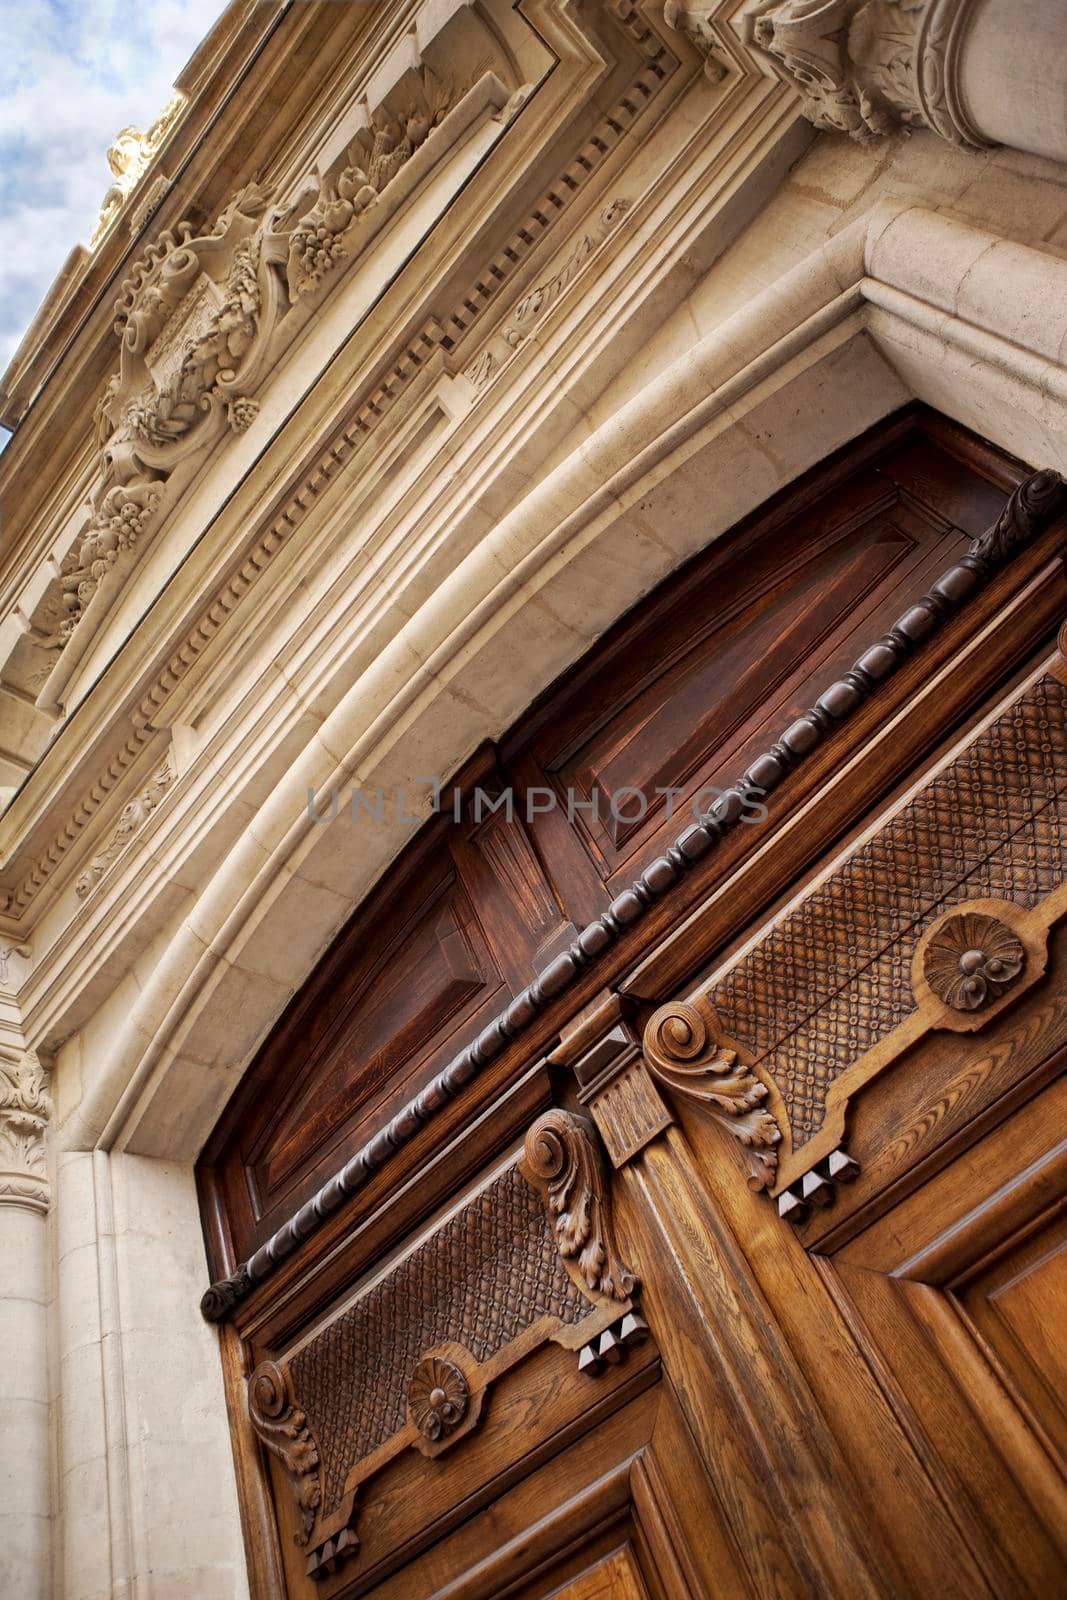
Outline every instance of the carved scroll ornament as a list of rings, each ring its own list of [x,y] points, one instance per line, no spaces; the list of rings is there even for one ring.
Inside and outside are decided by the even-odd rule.
[[[593,1125],[585,1118],[558,1108],[544,1113],[527,1132],[521,1168],[526,1179],[543,1193],[560,1254],[567,1264],[576,1269],[588,1295],[622,1301],[632,1298],[638,1290],[638,1278],[621,1262],[615,1246],[610,1202],[609,1179]]]
[[[295,1536],[298,1545],[305,1546],[310,1537],[321,1498],[319,1475],[319,1453],[304,1412],[295,1405],[287,1372],[274,1362],[266,1361],[256,1369],[248,1383],[249,1415],[253,1428],[268,1450],[280,1460],[292,1480],[299,1508],[300,1526]]]
[[[670,1090],[697,1103],[747,1149],[750,1166],[750,1186],[757,1191],[770,1187],[775,1177],[780,1129],[764,1104],[769,1090],[738,1058],[738,1052],[717,1038],[714,1010],[699,1000],[696,1004],[675,1001],[656,1010],[646,1026],[643,1041],[644,1055],[651,1074]]]

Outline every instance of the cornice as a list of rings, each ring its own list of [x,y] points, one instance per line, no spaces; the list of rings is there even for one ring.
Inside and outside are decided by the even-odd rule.
[[[872,643],[843,676],[830,684],[809,710],[789,725],[724,794],[591,923],[533,984],[524,990],[412,1100],[247,1260],[205,1292],[200,1306],[206,1319],[220,1322],[404,1146],[539,1017],[552,1002],[572,987],[627,930],[636,924],[741,821],[749,794],[769,795],[868,700],[992,575],[1067,505],[1067,482],[1053,471],[1041,471],[1026,479],[1012,495],[997,522],[971,545],[967,554],[936,580],[882,637]],[[774,1141],[761,1129],[761,1183],[769,1183],[775,1170]],[[748,1117],[769,1118],[748,1090],[743,1109]],[[738,1136],[753,1144],[757,1136],[744,1124]]]
[[[110,761],[106,778],[91,783],[88,797],[37,857],[31,869],[11,891],[8,914],[22,917],[101,799],[141,752],[145,731],[249,590],[259,581],[333,479],[368,440],[413,381],[423,375],[435,351],[448,360],[463,347],[459,361],[469,360],[470,342],[487,307],[507,306],[506,290],[513,277],[522,280],[525,263],[573,204],[595,180],[630,128],[649,107],[678,64],[635,10],[622,0],[623,23],[645,54],[637,56],[637,73],[570,160],[566,160],[504,244],[490,254],[452,301],[452,309],[426,323],[413,340],[389,361],[380,380],[365,393],[265,527],[246,546],[246,550],[165,661],[157,677],[141,690],[122,749]],[[598,238],[582,235],[581,265],[627,214],[624,198],[595,213]],[[513,303],[517,313],[545,298],[536,283]],[[16,802],[4,831],[17,833],[19,812],[32,802],[29,791]],[[566,261],[561,271],[546,281],[564,287],[576,275]],[[114,714],[98,708],[96,726],[114,725]],[[62,737],[44,765],[45,769],[61,760]],[[551,308],[542,302],[527,320],[529,327]],[[56,804],[37,799],[38,815]]]

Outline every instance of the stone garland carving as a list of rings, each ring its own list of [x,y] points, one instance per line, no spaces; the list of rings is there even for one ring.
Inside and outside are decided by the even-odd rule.
[[[44,1143],[44,1137],[53,1109],[47,1088],[45,1072],[35,1051],[28,1050],[13,1059],[0,1057],[0,1204],[14,1204],[41,1211],[47,1210],[49,1194]]]
[[[617,142],[643,116],[679,65],[627,0],[622,0],[616,13],[641,54],[642,63],[635,77],[603,116],[577,156],[567,161],[539,195],[507,240],[468,283],[442,325],[432,320],[409,341],[395,370],[368,389],[339,432],[324,447],[301,484],[254,541],[248,561],[206,602],[179,648],[152,683],[137,711],[147,724],[153,722],[168,697],[299,528],[314,503],[368,438],[434,349],[452,349],[540,239],[540,231],[557,216],[560,198],[565,208],[595,176]],[[19,916],[24,914],[105,796],[134,761],[148,736],[139,725],[96,779],[91,790],[13,890],[0,890],[0,910]],[[44,686],[55,667],[54,659],[30,680],[37,691]],[[606,226],[612,225],[625,201],[610,203],[601,217]]]
[[[559,1250],[565,1262],[575,1266],[589,1294],[621,1301],[636,1296],[639,1280],[620,1260],[615,1247],[611,1213],[609,1180],[593,1126],[587,1119],[558,1108],[542,1114],[526,1134],[521,1170],[529,1182],[543,1193]]]
[[[408,99],[395,118],[382,107],[374,114],[369,148],[364,149],[358,141],[348,149],[345,166],[334,182],[325,181],[317,172],[293,205],[291,213],[301,212],[290,236],[287,271],[290,300],[314,290],[338,260],[350,253],[345,236],[357,218],[369,208],[468,88],[469,83],[459,90],[441,80],[424,64],[417,79],[409,88]],[[301,208],[314,201],[306,211]]]
[[[766,54],[801,93],[803,114],[820,129],[846,133],[861,141],[894,131],[899,126],[927,126],[951,143],[972,147],[987,144],[966,116],[957,85],[959,42],[966,21],[965,0],[762,0],[743,19],[749,44]]]
[[[646,1026],[643,1039],[644,1058],[653,1077],[670,1090],[696,1102],[745,1147],[750,1163],[750,1187],[758,1191],[772,1186],[777,1168],[777,1147],[782,1134],[774,1118],[764,1105],[769,1090],[738,1058],[738,1053],[716,1037],[714,1012],[699,1000],[697,1004],[674,1002],[658,1008]]]
[[[1025,961],[1025,950],[1017,935],[999,918],[973,912],[965,912],[946,921],[932,936],[923,955],[923,973],[932,991],[946,1004],[956,1010],[967,1011],[980,1009],[998,997],[1015,983],[1022,973]]]
[[[179,463],[226,433],[246,431],[259,412],[252,392],[262,377],[274,330],[294,302],[316,289],[337,261],[352,253],[351,225],[371,207],[471,85],[455,88],[424,67],[407,82],[392,111],[379,106],[364,146],[357,139],[336,178],[315,173],[296,199],[281,207],[253,182],[237,192],[209,232],[197,233],[187,221],[163,232],[124,279],[116,305],[116,329],[121,341],[120,363],[94,412],[101,451],[101,478],[86,524],[62,563],[58,592],[50,603],[43,648],[62,652],[109,572],[139,543],[158,518],[166,479]],[[125,129],[122,161],[133,161],[133,145],[143,137]]]
[[[862,653],[851,668],[824,691],[696,822],[688,827],[553,962],[334,1175],[233,1274],[208,1288],[201,1300],[202,1313],[210,1320],[221,1320],[383,1166],[539,1017],[559,996],[567,991],[688,872],[737,826],[754,787],[770,793],[862,705],[943,623],[980,589],[1016,548],[1035,535],[1067,504],[1067,484],[1057,473],[1045,470],[1032,475],[1015,490],[994,527],[972,542],[968,553],[946,570],[885,634]]]
[[[143,791],[123,808],[114,834],[103,850],[93,857],[86,868],[75,881],[75,891],[79,899],[85,899],[109,867],[124,850],[132,837],[140,829],[159,803],[175,776],[174,768],[168,758]]]
[[[287,1372],[276,1363],[267,1360],[257,1368],[248,1383],[248,1409],[253,1429],[264,1444],[282,1463],[292,1480],[299,1508],[300,1526],[294,1537],[298,1546],[306,1546],[312,1530],[321,1498],[319,1476],[319,1453],[304,1412],[295,1405]]]
[[[408,1390],[408,1401],[413,1419],[420,1432],[431,1441],[437,1442],[457,1427],[467,1412],[470,1396],[468,1384],[461,1370],[453,1363],[438,1357],[428,1357],[417,1365]]]

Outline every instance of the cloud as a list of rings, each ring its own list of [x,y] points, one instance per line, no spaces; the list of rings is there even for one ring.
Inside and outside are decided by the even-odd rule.
[[[224,0],[50,0],[19,0],[6,9],[4,46],[0,54],[0,371],[4,370],[73,245],[88,242],[104,195],[112,180],[105,152],[122,126],[148,127],[171,97],[173,80],[224,8]]]

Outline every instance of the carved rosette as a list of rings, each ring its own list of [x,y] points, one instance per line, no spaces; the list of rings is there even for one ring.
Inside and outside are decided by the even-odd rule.
[[[614,1240],[608,1175],[593,1125],[585,1118],[558,1108],[544,1113],[527,1132],[520,1168],[527,1180],[544,1195],[560,1255],[574,1269],[590,1298],[624,1301],[638,1293],[638,1279],[619,1259]]]
[[[952,143],[970,147],[987,143],[969,120],[958,87],[959,47],[968,16],[964,0],[763,0],[749,10],[745,21],[751,45],[765,53],[801,94],[803,114],[817,127],[866,140],[904,126],[926,126]]]
[[[1025,949],[1016,934],[998,918],[978,913],[964,913],[947,920],[932,936],[923,953],[923,973],[932,990],[947,1006],[960,1011],[978,1010],[995,1000],[1019,979],[1025,963]]]
[[[281,1461],[292,1482],[299,1510],[300,1526],[294,1537],[298,1546],[305,1546],[310,1538],[321,1498],[319,1475],[319,1452],[310,1431],[305,1413],[295,1405],[287,1371],[276,1363],[267,1360],[256,1369],[248,1383],[248,1408],[253,1428],[268,1450]]]
[[[695,1101],[747,1149],[750,1167],[750,1186],[758,1191],[771,1186],[777,1169],[777,1148],[781,1135],[776,1121],[764,1105],[768,1089],[738,1058],[737,1052],[715,1037],[713,1011],[683,1002],[673,1002],[656,1010],[645,1027],[643,1042],[645,1060],[652,1075],[669,1090]]]
[[[408,1400],[413,1420],[424,1437],[435,1443],[454,1431],[467,1413],[470,1396],[467,1381],[458,1366],[440,1357],[426,1357],[417,1365],[409,1386]]]
[[[52,1114],[52,1104],[47,1089],[45,1073],[36,1052],[29,1050],[12,1059],[0,1057],[0,1204],[13,1204],[40,1211],[47,1210],[49,1199],[45,1146],[45,1133]]]

